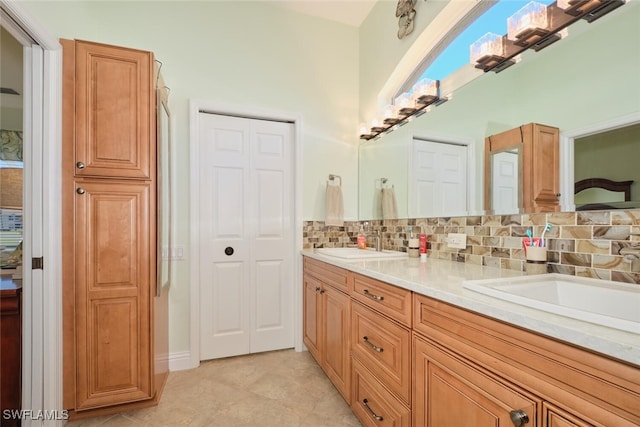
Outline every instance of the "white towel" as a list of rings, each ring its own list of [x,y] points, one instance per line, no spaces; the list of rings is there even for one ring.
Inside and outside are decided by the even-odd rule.
[[[382,219],[397,219],[398,214],[397,211],[397,205],[395,192],[395,188],[382,188],[381,193],[382,215]]]
[[[326,215],[325,224],[331,226],[344,226],[344,218],[343,197],[340,185],[331,185],[327,182],[326,195]]]

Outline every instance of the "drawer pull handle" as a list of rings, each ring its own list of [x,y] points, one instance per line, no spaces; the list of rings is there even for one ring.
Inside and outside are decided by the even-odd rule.
[[[525,411],[521,410],[514,410],[510,412],[510,417],[515,427],[521,427],[528,423],[529,422],[529,418]]]
[[[364,406],[372,417],[373,418],[378,421],[383,421],[383,417],[376,414],[375,413],[368,405],[368,399],[364,398],[362,402]]]
[[[317,288],[316,286],[315,291],[320,293],[321,294],[325,292],[322,288],[318,287]]]
[[[367,288],[363,292],[365,296],[377,301],[381,301],[385,298],[382,296],[380,296],[370,293]]]
[[[369,340],[367,336],[363,336],[363,341],[373,349],[374,351],[379,352],[383,352],[383,348],[375,345],[369,341]]]

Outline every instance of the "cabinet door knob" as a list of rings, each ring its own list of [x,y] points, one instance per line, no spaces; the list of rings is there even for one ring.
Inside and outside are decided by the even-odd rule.
[[[80,187],[76,189],[77,194],[80,194],[81,195],[85,194],[85,190],[82,188]]]
[[[76,164],[76,167],[79,169],[83,169],[85,168],[85,164],[82,162],[78,161]]]
[[[525,411],[521,410],[514,410],[510,412],[510,417],[515,427],[521,427],[528,423],[529,422],[529,418]]]

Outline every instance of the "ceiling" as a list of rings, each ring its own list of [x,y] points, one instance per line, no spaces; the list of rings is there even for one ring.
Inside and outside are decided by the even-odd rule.
[[[297,0],[279,1],[277,0],[272,3],[297,12],[322,18],[334,21],[356,27],[360,26],[378,0],[344,0],[340,1],[334,0]]]

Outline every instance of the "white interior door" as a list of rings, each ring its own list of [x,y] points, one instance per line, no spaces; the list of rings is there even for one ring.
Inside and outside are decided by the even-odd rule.
[[[200,360],[293,347],[293,223],[292,152],[293,124],[204,113],[199,113],[199,152],[200,210],[199,214],[200,292]]]
[[[466,215],[468,210],[467,203],[467,146],[414,139],[410,167],[410,193],[409,213],[410,217],[447,216],[458,214]]]
[[[495,214],[510,214],[518,212],[518,196],[519,192],[518,179],[518,152],[505,151],[499,153],[493,154],[491,159],[492,163],[492,182],[491,186],[492,196],[492,209]]]

